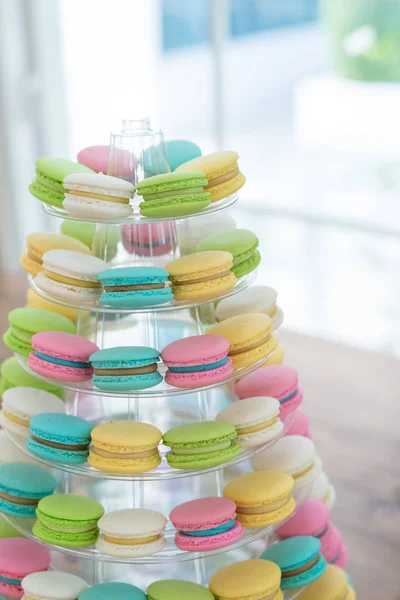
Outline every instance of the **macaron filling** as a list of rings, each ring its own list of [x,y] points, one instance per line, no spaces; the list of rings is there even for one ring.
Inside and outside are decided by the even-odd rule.
[[[34,262],[41,266],[43,261],[42,260],[42,254],[36,253],[35,252],[33,248],[29,248],[28,246],[27,251],[27,256]]]
[[[72,186],[68,189],[67,193],[72,196],[76,196],[88,198],[92,198],[97,200],[125,204],[129,204],[130,199],[133,197],[133,194],[129,194],[128,192],[120,192],[114,194],[110,193],[105,194],[98,192],[93,192],[89,190],[82,189],[73,189]]]
[[[297,394],[298,390],[296,389],[293,391],[281,398],[279,398],[279,402],[282,403],[283,403],[291,399]]]
[[[109,285],[104,287],[104,290],[109,293],[120,292],[136,291],[157,290],[167,288],[173,285],[169,282],[161,282],[159,283],[143,283],[122,285]]]
[[[91,449],[92,453],[102,457],[116,459],[138,459],[151,457],[159,454],[157,447],[136,452],[126,452],[124,453],[116,451],[115,452],[104,450],[93,445]]]
[[[174,287],[187,286],[210,281],[230,276],[231,274],[230,270],[220,272],[204,277],[182,281],[171,280]]]
[[[284,578],[294,577],[304,573],[311,569],[318,563],[321,555],[317,554],[308,561],[302,565],[297,567],[293,567],[285,570],[281,568],[282,574],[280,575]]]
[[[236,522],[235,519],[232,519],[227,522],[220,525],[214,528],[201,530],[185,530],[179,529],[180,533],[190,536],[195,537],[201,537],[215,535],[224,533],[230,530],[234,527]]]
[[[163,536],[160,534],[151,535],[143,537],[118,537],[110,536],[106,534],[102,533],[104,540],[110,543],[114,544],[130,546],[141,545],[153,542],[160,539]]]
[[[211,188],[226,182],[235,177],[239,174],[239,169],[237,165],[235,165],[237,166],[233,169],[219,176],[212,178],[208,179],[208,184],[205,188],[206,191]]]
[[[64,193],[65,190],[62,183],[52,178],[37,170],[36,173],[36,181],[44,186],[49,189],[56,192],[60,193]]]
[[[174,454],[184,455],[206,454],[210,452],[216,452],[230,448],[231,444],[232,444],[231,440],[226,440],[218,443],[212,444],[206,446],[190,447],[172,446],[171,449]]]
[[[238,435],[240,435],[259,432],[274,425],[277,421],[277,417],[274,417],[270,419],[257,424],[245,427],[236,426],[236,428]]]
[[[204,192],[204,187],[191,187],[193,188],[176,189],[166,192],[155,193],[149,194],[143,194],[144,201],[149,201],[157,199],[186,194],[195,194]]]
[[[71,361],[51,356],[36,350],[34,355],[43,360],[59,365],[71,367],[75,368],[90,369],[92,364],[89,362],[76,361]]]
[[[69,443],[63,443],[49,440],[32,434],[31,438],[38,443],[52,448],[69,450],[76,451],[84,451],[88,449],[90,442],[83,443],[79,444]]]
[[[34,334],[27,331],[14,326],[11,326],[11,332],[18,340],[23,342],[26,343],[31,344],[32,340],[32,338]]]
[[[10,412],[3,405],[3,415],[10,421],[23,427],[25,427],[29,428],[29,422],[30,424],[29,418],[25,418],[21,417],[20,416]]]
[[[97,289],[101,288],[101,283],[98,281],[78,279],[71,277],[52,271],[45,267],[44,272],[47,277],[59,283],[70,285],[77,287],[84,288],[92,289]]]
[[[272,512],[281,508],[287,504],[291,498],[290,494],[283,499],[274,503],[271,503],[267,505],[255,506],[251,507],[237,506],[237,514],[239,515],[244,514],[242,515],[255,514],[264,514]]]
[[[33,506],[37,505],[41,497],[34,498],[30,498],[21,496],[15,496],[6,492],[2,491],[0,491],[0,498],[8,502],[15,504],[17,504],[29,506]]]

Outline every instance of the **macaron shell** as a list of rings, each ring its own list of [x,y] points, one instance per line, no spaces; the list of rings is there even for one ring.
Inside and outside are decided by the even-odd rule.
[[[49,301],[37,294],[34,290],[30,288],[27,292],[27,308],[37,308],[42,309],[59,314],[69,319],[74,323],[76,323],[78,315],[78,310],[71,308]]]
[[[180,166],[180,165],[201,155],[201,148],[196,144],[187,140],[167,140],[165,144],[167,159],[172,172]]]
[[[68,548],[79,548],[91,546],[96,542],[98,535],[98,531],[97,529],[84,533],[67,533],[54,531],[47,528],[38,520],[33,526],[32,533],[39,539],[47,543],[58,546]]]
[[[85,288],[56,281],[48,277],[44,272],[40,272],[35,278],[34,282],[37,287],[40,290],[51,297],[66,301],[74,304],[80,302],[86,303],[95,302],[101,297],[101,288]]]
[[[294,576],[282,578],[281,585],[281,589],[284,590],[295,589],[305,587],[309,585],[318,579],[322,576],[326,569],[326,562],[322,555],[319,555],[318,562],[310,569],[303,573]]]
[[[236,192],[242,187],[243,187],[246,181],[246,178],[240,171],[236,176],[230,179],[223,183],[217,185],[210,188],[206,188],[211,194],[211,201],[215,202],[228,197],[232,194]]]
[[[284,425],[282,421],[278,418],[275,423],[260,431],[244,434],[238,434],[237,442],[241,448],[247,448],[256,447],[264,444],[278,437],[281,433],[283,429]]]
[[[39,200],[49,205],[54,206],[58,208],[62,208],[62,203],[64,199],[64,193],[58,192],[45,187],[40,183],[34,180],[28,187],[29,192],[35,197]]]
[[[333,524],[329,522],[326,530],[323,535],[319,536],[319,539],[321,543],[321,552],[324,557],[328,563],[333,562],[336,557],[340,554],[342,546],[342,537],[339,531]]]
[[[211,200],[210,194],[206,192],[201,193],[178,195],[151,201],[152,202],[141,202],[139,205],[141,214],[150,218],[169,218],[167,217],[177,218],[197,213],[210,205]]]
[[[170,579],[153,582],[147,589],[147,600],[215,600],[213,594],[206,588],[198,584],[181,580],[174,580]]]
[[[193,300],[203,301],[210,300],[222,296],[232,289],[236,283],[238,281],[232,271],[228,275],[212,280],[194,284],[180,285],[179,288],[173,288],[174,297],[176,301]]]
[[[261,262],[261,257],[260,253],[257,249],[248,259],[237,265],[232,268],[232,272],[234,273],[237,278],[243,277],[253,271],[258,267]]]
[[[25,253],[20,256],[20,263],[23,269],[28,273],[35,276],[40,272],[42,271],[42,267],[41,264],[34,260],[26,253]]]
[[[208,551],[226,547],[240,540],[243,535],[243,526],[236,520],[234,527],[231,529],[222,533],[215,535],[196,537],[183,534],[184,533],[177,532],[175,536],[175,545],[182,550],[192,552]]]
[[[51,447],[38,442],[31,437],[29,437],[26,442],[26,448],[35,456],[58,463],[67,464],[82,464],[87,462],[88,451],[76,451],[65,449]]]
[[[236,514],[236,505],[232,500],[222,497],[204,497],[182,503],[174,508],[170,513],[169,517],[174,526],[179,530],[190,531],[197,531],[214,529],[235,518]]]
[[[103,457],[90,452],[88,459],[89,464],[94,468],[103,472],[126,474],[130,474],[141,473],[153,470],[161,464],[161,458],[159,454],[157,454],[145,458],[123,459],[107,457]]]
[[[168,452],[166,456],[167,461],[170,466],[179,469],[187,470],[196,469],[203,469],[215,467],[230,461],[237,457],[240,452],[240,448],[236,442],[232,442],[229,448],[223,450],[205,453],[206,454],[181,455],[173,454],[172,452]]]
[[[130,545],[111,543],[106,540],[101,533],[96,543],[96,547],[99,552],[104,555],[124,558],[139,558],[152,555],[162,551],[167,546],[167,541],[165,537],[161,536],[154,541],[143,544],[134,544]]]
[[[15,357],[11,357],[2,362],[0,368],[0,373],[6,389],[13,387],[19,387],[24,386],[31,387],[48,391],[56,395],[61,398],[63,398],[63,390],[53,385],[43,381],[26,371],[19,363]]]
[[[284,349],[280,342],[279,342],[277,347],[272,355],[268,358],[264,364],[264,366],[266,366],[279,365],[283,363],[284,357]]]
[[[31,344],[24,342],[16,337],[13,333],[11,329],[8,329],[3,335],[3,341],[5,345],[15,353],[23,356],[28,357],[32,349]]]
[[[157,371],[147,374],[133,376],[99,376],[94,373],[92,380],[94,385],[99,389],[106,391],[135,391],[150,388],[158,385],[162,380],[162,375]]]
[[[274,592],[273,600],[284,597],[280,591],[281,571],[277,565],[267,560],[259,559],[251,559],[234,563],[224,567],[215,573],[209,580],[209,587],[217,599],[236,600],[260,600],[270,597]]]
[[[175,387],[191,389],[215,384],[226,380],[233,372],[233,367],[232,362],[229,358],[227,363],[217,368],[203,371],[181,373],[177,373],[167,370],[165,377],[166,383]]]
[[[327,505],[317,500],[307,499],[292,518],[280,527],[277,532],[279,537],[282,539],[294,536],[317,536],[323,531],[328,524],[329,520],[329,509]]]
[[[271,355],[277,347],[279,342],[276,336],[272,334],[265,343],[250,350],[242,352],[238,354],[231,357],[232,359],[233,367],[235,370],[248,367],[254,364]]]
[[[174,298],[170,288],[159,289],[127,292],[103,292],[100,298],[100,303],[103,305],[118,308],[132,308],[132,309],[168,303]]]
[[[343,568],[345,568],[347,564],[348,558],[348,550],[346,546],[342,543],[339,557],[334,561],[332,562],[337,566]]]
[[[91,379],[92,375],[92,369],[73,368],[68,366],[60,365],[51,362],[45,361],[35,355],[35,353],[31,352],[28,359],[28,365],[31,370],[41,376],[55,381],[66,382],[83,382]]]
[[[78,196],[73,194],[65,193],[65,198],[63,201],[63,208],[70,214],[77,218],[108,219],[128,218],[132,215],[133,209],[131,205],[123,203],[104,201],[87,196]]]
[[[256,396],[271,396],[279,400],[298,389],[298,377],[297,372],[294,368],[284,365],[267,365],[243,377],[235,386],[235,392],[241,399]]]
[[[291,435],[301,435],[307,437],[311,439],[308,434],[309,432],[309,421],[307,416],[305,412],[300,408],[295,412],[293,420],[287,429],[284,435],[286,436]]]
[[[296,506],[296,502],[292,496],[287,503],[278,509],[264,514],[245,514],[237,515],[238,521],[246,528],[263,528],[285,520],[294,512]]]
[[[88,584],[81,578],[71,574],[57,571],[45,571],[32,573],[28,575],[23,579],[22,584],[26,597],[39,600],[50,600],[48,595],[50,589],[53,598],[56,600],[75,600],[84,590],[88,588]]]
[[[284,402],[281,402],[280,407],[280,419],[285,420],[289,414],[296,410],[301,404],[303,400],[303,390],[299,387],[296,394],[291,399]]]
[[[327,565],[325,572],[318,579],[308,586],[302,592],[299,597],[302,600],[339,600],[351,598],[352,593],[349,594],[350,587],[348,585],[346,573],[340,568],[334,565]]]

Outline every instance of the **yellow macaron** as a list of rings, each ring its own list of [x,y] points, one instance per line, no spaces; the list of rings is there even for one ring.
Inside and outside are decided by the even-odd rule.
[[[261,559],[252,559],[238,562],[237,562],[222,568],[213,575],[209,581],[209,588],[217,600],[283,600],[283,594],[280,588],[281,576],[281,570],[276,564],[270,561]]]
[[[272,355],[264,364],[263,366],[278,364],[282,364],[283,363],[284,355],[284,349],[280,342],[278,344]]]
[[[226,319],[210,328],[206,333],[209,334],[219,335],[229,340],[230,348],[228,356],[232,359],[234,369],[248,367],[269,356],[278,347],[278,340],[275,335],[271,335],[272,325],[272,320],[268,315],[261,313],[248,313]]]
[[[89,464],[100,471],[128,474],[140,473],[155,469],[161,462],[158,446],[162,438],[162,432],[151,424],[133,421],[112,421],[97,426],[91,431],[92,445],[88,459]]]
[[[298,600],[355,600],[356,597],[354,589],[348,583],[347,575],[343,569],[333,564],[328,564],[326,569],[319,579],[308,585],[300,595]]]
[[[177,259],[167,264],[165,268],[169,273],[169,278],[172,283],[172,289],[175,300],[179,301],[190,300],[194,301],[199,300],[209,300],[219,297],[231,289],[237,281],[235,276],[230,269],[233,265],[233,257],[229,252],[221,251],[206,251],[193,254],[187,255]]]
[[[224,488],[223,495],[237,503],[237,520],[246,528],[256,528],[265,527],[277,523],[291,515],[295,508],[295,501],[292,495],[294,481],[292,477],[282,471],[274,470],[265,470],[244,474],[231,480]]]
[[[62,315],[68,318],[75,323],[76,323],[78,316],[78,311],[75,309],[60,305],[49,301],[45,299],[40,296],[32,289],[28,289],[27,294],[27,302],[26,306],[30,308],[38,308],[42,309]]]
[[[211,193],[211,201],[214,202],[227,197],[240,189],[244,184],[246,180],[245,176],[240,171],[238,165],[239,156],[237,152],[231,151],[224,151],[201,156],[180,165],[175,171],[200,171],[206,175],[208,183],[204,190]]]
[[[43,254],[53,249],[68,250],[89,254],[91,253],[87,246],[78,240],[64,234],[47,232],[37,232],[29,234],[26,238],[26,252],[20,258],[20,262],[25,271],[33,275],[36,275],[43,270],[42,260]]]

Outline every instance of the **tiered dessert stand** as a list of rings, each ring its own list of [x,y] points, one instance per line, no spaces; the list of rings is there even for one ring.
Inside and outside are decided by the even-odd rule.
[[[278,438],[263,446],[243,450],[235,460],[220,466],[203,470],[180,471],[169,467],[165,458],[166,448],[161,451],[163,458],[161,465],[154,471],[132,475],[99,472],[88,465],[71,465],[54,463],[35,457],[54,471],[59,481],[59,492],[87,495],[100,501],[107,512],[125,508],[142,507],[159,511],[167,516],[174,506],[191,499],[207,496],[221,495],[225,483],[237,475],[252,470],[250,458],[276,442]],[[258,557],[273,539],[272,535],[276,525],[261,529],[247,529],[242,539],[228,548],[207,552],[191,553],[180,550],[174,545],[174,529],[169,522],[166,533],[168,544],[164,550],[152,556],[134,559],[118,558],[102,555],[94,548],[67,549],[46,544],[53,552],[52,568],[72,572],[84,578],[91,584],[107,581],[123,581],[135,584],[145,590],[148,584],[159,579],[185,579],[207,586],[210,576],[223,566],[241,560]],[[262,365],[264,359],[259,363],[237,372],[223,383],[191,390],[170,387],[164,381],[156,387],[136,392],[101,392],[89,382],[81,384],[65,383],[67,413],[84,417],[96,424],[107,421],[132,419],[152,423],[162,431],[179,424],[200,420],[213,420],[218,412],[235,398],[232,393],[232,382]],[[99,305],[73,304],[45,295],[30,279],[30,285],[43,297],[54,302],[78,309],[78,334],[92,340],[101,348],[126,345],[146,345],[160,350],[172,341],[192,335],[203,334],[215,321],[214,302],[184,302],[131,310],[117,310]],[[142,217],[137,207],[130,219],[97,223],[93,252],[112,266],[133,265],[149,265],[162,266],[190,250],[191,222],[213,212],[218,219],[218,211],[226,210],[237,201],[237,195],[232,195],[197,214],[181,219],[150,219]],[[152,131],[148,122],[126,122],[122,134],[111,135],[109,174],[130,178],[136,182],[146,175],[168,171],[162,133]],[[8,521],[28,538],[36,539],[32,532],[33,522],[7,517]],[[144,251],[132,253],[127,243],[122,244],[122,237],[147,240]],[[253,273],[241,279],[226,296],[239,293],[256,279]],[[126,149],[134,157],[128,174],[124,163],[124,174],[119,158]],[[44,204],[44,211],[57,217],[73,218],[62,210]],[[311,487],[304,487],[296,495],[298,507],[308,497]],[[167,240],[167,252],[160,254],[157,250],[160,239]],[[23,443],[17,437],[10,435],[14,443],[27,453]],[[274,320],[274,329],[280,325],[283,316],[280,310]],[[293,415],[286,420],[284,431],[290,425]],[[21,362],[28,371],[27,362],[20,357]],[[292,593],[284,598],[294,598],[298,593]],[[166,372],[162,364],[159,372]]]

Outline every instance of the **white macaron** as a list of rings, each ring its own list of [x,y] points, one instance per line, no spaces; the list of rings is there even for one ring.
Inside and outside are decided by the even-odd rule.
[[[34,416],[43,413],[65,413],[65,404],[60,398],[49,392],[31,387],[15,387],[4,391],[2,408],[0,412],[0,425],[4,428],[15,434],[24,438],[29,438],[29,431],[30,419]]]
[[[85,590],[90,586],[81,578],[75,575],[66,572],[52,571],[44,571],[42,572],[35,572],[30,574],[23,578],[21,585],[24,592],[23,598],[27,598],[30,600],[76,600],[81,594]]]
[[[283,424],[279,417],[280,405],[279,401],[271,397],[251,397],[231,404],[218,413],[215,420],[228,422],[233,424],[237,431],[237,442],[240,447],[246,448],[260,446],[274,439],[282,432]]]
[[[218,303],[216,310],[216,316],[219,322],[241,314],[250,313],[264,313],[271,317],[273,329],[279,327],[283,319],[283,312],[277,305],[277,293],[274,288],[267,286],[252,286],[237,294],[225,299]]]
[[[110,220],[129,217],[133,211],[130,201],[133,197],[135,192],[135,187],[132,183],[116,177],[105,175],[101,173],[70,174],[64,178],[63,184],[66,191],[63,203],[64,208],[73,216],[80,218],[89,218],[105,220],[110,219]]]
[[[104,515],[98,522],[98,527],[100,531],[99,537],[96,543],[96,547],[102,554],[116,557],[137,558],[151,555],[161,551],[166,545],[166,539],[163,534],[167,523],[167,518],[160,513],[146,509],[133,508],[115,511]]]
[[[61,250],[51,250],[43,255],[43,265],[44,271],[40,273],[35,279],[35,283],[40,290],[53,297],[68,301],[72,303],[87,302],[92,302],[98,300],[102,292],[102,287],[97,275],[109,268],[106,262],[96,257],[71,251]]]
[[[327,475],[323,470],[317,478],[314,483],[310,495],[310,499],[318,500],[324,502],[331,510],[333,506],[336,498],[335,487],[331,484]]]
[[[315,451],[315,445],[313,441],[305,437],[297,435],[290,435],[282,438],[272,447],[268,448],[252,459],[253,466],[255,470],[281,470],[292,476],[294,480],[294,488],[296,489],[310,484],[316,480],[322,469],[322,463]]]

